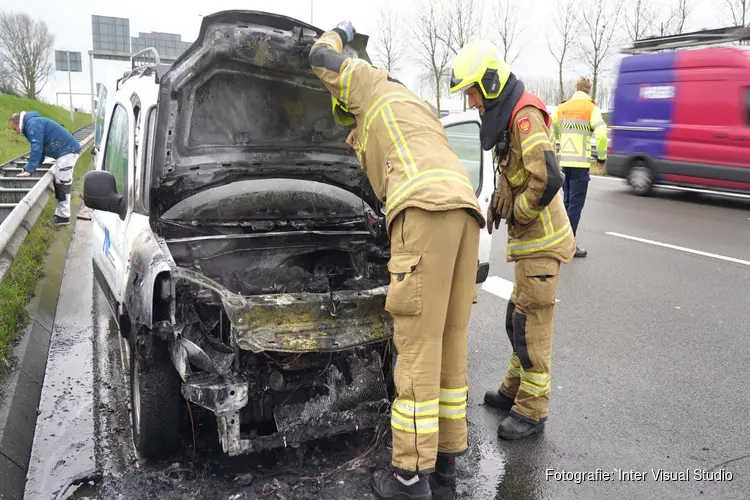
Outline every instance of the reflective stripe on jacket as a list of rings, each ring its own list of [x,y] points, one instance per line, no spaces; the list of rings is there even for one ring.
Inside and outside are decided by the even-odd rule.
[[[560,139],[560,166],[566,167],[589,168],[591,159],[591,140],[592,132],[596,139],[598,156],[600,160],[606,160],[608,144],[607,128],[602,116],[600,108],[594,103],[586,93],[579,91],[574,94],[572,98],[558,106],[553,116],[553,123],[559,131]]]
[[[399,82],[390,78],[387,72],[360,59],[343,57],[343,40],[336,29],[327,32],[315,43],[310,52],[310,62],[315,73],[327,88],[356,117],[356,127],[346,140],[355,151],[380,202],[385,202],[386,226],[389,230],[394,217],[404,208],[413,207],[436,211],[464,208],[468,209],[478,218],[482,229],[486,224],[467,170],[450,146],[444,127],[428,106]]]
[[[549,121],[544,104],[532,94],[525,93],[515,110],[511,125],[511,140],[509,156],[503,162],[502,174],[510,185],[513,196],[513,222],[508,228],[507,261],[514,261],[527,258],[552,257],[564,263],[571,263],[575,249],[575,241],[560,191],[563,183],[562,173],[556,159],[553,136],[548,126]]]

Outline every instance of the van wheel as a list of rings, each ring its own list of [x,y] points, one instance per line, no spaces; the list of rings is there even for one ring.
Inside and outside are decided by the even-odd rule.
[[[140,333],[131,344],[130,362],[131,416],[133,437],[136,448],[140,454],[146,457],[165,456],[172,454],[179,448],[182,436],[183,420],[185,404],[181,391],[181,379],[171,361],[166,343],[148,333]]]
[[[633,191],[633,193],[639,196],[645,196],[649,194],[653,188],[654,176],[652,171],[648,165],[644,160],[635,160],[630,169],[627,180]]]

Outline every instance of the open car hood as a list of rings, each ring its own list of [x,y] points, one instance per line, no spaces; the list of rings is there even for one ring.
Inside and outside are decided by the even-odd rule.
[[[345,142],[348,131],[338,127],[332,117],[330,94],[314,74],[309,63],[309,50],[323,31],[299,20],[269,13],[252,11],[224,11],[205,17],[197,40],[176,61],[160,79],[159,100],[154,139],[151,204],[152,214],[158,217],[181,201],[199,192],[237,181],[266,178],[310,180],[335,185],[357,195],[375,209],[378,202],[352,150]],[[370,60],[365,50],[367,37],[359,34],[354,42],[346,47],[345,55]]]

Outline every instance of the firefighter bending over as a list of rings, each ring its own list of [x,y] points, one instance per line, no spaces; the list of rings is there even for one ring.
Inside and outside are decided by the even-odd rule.
[[[507,261],[515,263],[515,276],[512,294],[507,307],[505,328],[513,350],[510,364],[499,389],[487,392],[485,402],[490,406],[510,410],[510,415],[499,424],[498,435],[505,439],[518,439],[543,430],[548,413],[553,317],[560,264],[571,262],[575,251],[574,235],[560,193],[564,178],[556,159],[554,140],[550,131],[551,120],[542,101],[524,90],[524,84],[515,77],[495,46],[484,40],[465,45],[456,56],[452,69],[451,92],[465,92],[470,106],[478,110],[482,118],[480,134],[483,150],[494,149],[497,164],[495,192],[487,215],[487,227],[490,234],[504,218],[508,227]]]
[[[467,328],[476,291],[480,230],[485,224],[468,172],[449,145],[446,133],[440,121],[422,101],[383,69],[376,68],[364,60],[342,56],[344,45],[354,39],[354,27],[345,21],[324,34],[310,50],[310,62],[315,73],[331,93],[337,122],[354,127],[346,141],[354,149],[378,198],[385,203],[386,224],[391,244],[391,256],[388,265],[391,278],[385,306],[394,318],[394,342],[397,354],[394,377],[397,396],[392,406],[391,423],[393,437],[392,472],[378,471],[373,477],[373,488],[380,498],[432,499],[429,476],[433,471],[439,481],[450,484],[455,481],[455,457],[464,453],[468,447],[466,407],[468,389],[467,366]]]

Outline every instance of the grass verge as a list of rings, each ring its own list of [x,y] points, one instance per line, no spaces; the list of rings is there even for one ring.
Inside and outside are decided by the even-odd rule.
[[[5,94],[0,94],[0,165],[29,151],[29,143],[24,137],[13,132],[7,125],[7,121],[13,113],[21,111],[37,111],[42,116],[58,122],[71,133],[91,123],[91,115],[87,113],[74,113],[74,120],[71,122],[69,111],[58,106],[46,104],[36,100],[20,98]]]
[[[10,355],[16,340],[25,327],[28,321],[27,305],[33,294],[37,282],[41,278],[47,252],[56,233],[56,226],[52,223],[56,202],[53,194],[50,198],[33,227],[21,246],[0,287],[0,375],[10,367]],[[73,177],[72,196],[81,196],[81,188],[84,174],[91,168],[91,148],[89,147],[76,164]],[[72,219],[71,224],[76,222]]]

